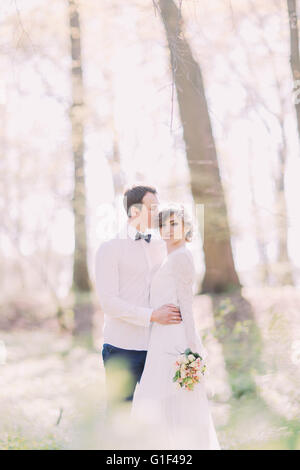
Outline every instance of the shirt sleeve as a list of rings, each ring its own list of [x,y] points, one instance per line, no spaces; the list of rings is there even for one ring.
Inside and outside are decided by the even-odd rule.
[[[115,318],[118,318],[135,325],[147,327],[150,326],[150,321],[153,310],[152,308],[139,307],[124,300],[119,297],[119,281],[118,258],[118,250],[115,241],[109,241],[102,244],[98,250],[96,256],[96,290],[99,298],[100,304],[105,314]]]
[[[176,291],[180,310],[185,330],[188,347],[194,352],[198,352],[199,346],[198,340],[196,332],[193,314],[193,286],[195,278],[195,268],[192,260],[187,253],[182,253],[182,252],[173,257],[172,268],[176,286]]]

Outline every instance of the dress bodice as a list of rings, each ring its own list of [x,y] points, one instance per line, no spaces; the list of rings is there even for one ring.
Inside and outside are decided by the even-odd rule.
[[[184,350],[187,347],[200,349],[199,338],[195,330],[192,305],[193,305],[193,286],[195,279],[195,271],[192,254],[185,246],[175,250],[168,255],[154,275],[152,280],[150,292],[150,305],[154,308],[158,308],[165,304],[173,304],[179,306],[183,322],[176,324],[163,325],[158,323],[154,323],[151,328],[152,329],[150,343],[155,342],[157,347],[165,349],[167,344],[170,348],[170,341],[178,349]]]
[[[156,309],[167,303],[173,303],[177,306],[178,302],[176,293],[176,289],[174,277],[172,273],[171,264],[169,257],[167,257],[162,263],[161,265],[154,275],[151,283],[150,294],[150,306]]]
[[[194,283],[194,269],[192,256],[189,250],[184,246],[173,251],[165,258],[153,277],[150,290],[150,303],[151,307],[156,308],[168,303],[172,303],[176,305],[179,305],[178,293],[176,287],[176,280],[180,281],[184,280],[190,284],[190,285]]]

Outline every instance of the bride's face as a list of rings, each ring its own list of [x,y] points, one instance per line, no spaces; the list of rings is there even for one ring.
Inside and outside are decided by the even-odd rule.
[[[166,241],[168,240],[172,240],[176,242],[183,240],[185,238],[184,234],[184,230],[183,223],[182,219],[176,215],[172,215],[164,221],[161,228],[160,229],[160,234],[162,239]]]

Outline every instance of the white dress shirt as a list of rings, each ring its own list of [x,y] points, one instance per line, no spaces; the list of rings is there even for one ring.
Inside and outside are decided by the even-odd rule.
[[[165,244],[162,240],[154,236],[149,243],[143,239],[135,240],[136,230],[132,225],[126,224],[123,230],[118,234],[116,238],[105,242],[100,245],[96,255],[96,288],[104,315],[104,343],[108,343],[120,348],[134,350],[147,350],[148,346],[150,321],[153,309],[150,305],[150,288],[151,278],[161,264],[167,254]]]

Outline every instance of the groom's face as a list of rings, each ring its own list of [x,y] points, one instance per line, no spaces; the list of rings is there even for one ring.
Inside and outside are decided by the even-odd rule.
[[[142,202],[143,202],[142,213],[142,218],[144,219],[145,225],[149,228],[153,228],[157,227],[158,212],[158,208],[159,202],[157,195],[149,192],[145,194],[145,195]]]

